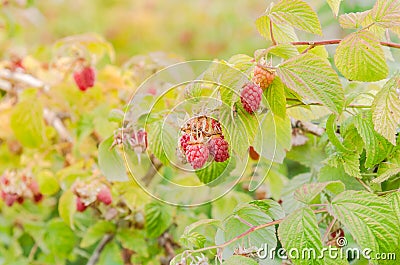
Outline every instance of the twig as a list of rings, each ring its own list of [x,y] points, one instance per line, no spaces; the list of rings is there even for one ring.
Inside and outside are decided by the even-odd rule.
[[[142,179],[143,183],[144,181],[145,186],[148,186],[153,178],[154,176],[162,166],[163,164],[153,155],[152,154],[150,158],[152,163],[151,164],[146,174]]]
[[[274,46],[278,44],[277,43],[274,37],[273,31],[273,27],[271,19],[269,25],[270,32],[270,36],[272,43]]]
[[[332,221],[327,228],[323,237],[322,242],[324,243],[328,238],[329,234],[337,220],[335,216]]]
[[[368,192],[373,193],[375,192],[371,189],[371,187],[369,187],[362,179],[356,178],[355,178]]]
[[[329,45],[338,44],[343,40],[341,39],[331,39],[333,40],[314,41],[301,41],[291,42],[292,45],[307,45],[316,46]],[[383,42],[383,41],[379,43],[383,46],[391,47],[392,48],[396,48],[400,49],[400,44],[392,42]]]
[[[102,239],[94,251],[87,264],[88,265],[95,265],[98,261],[101,253],[107,244],[113,239],[114,235],[112,234],[106,234]]]
[[[53,126],[62,139],[68,142],[72,142],[72,137],[69,132],[66,128],[61,120],[62,119],[59,119],[55,113],[46,108],[43,111],[44,118],[49,125]]]

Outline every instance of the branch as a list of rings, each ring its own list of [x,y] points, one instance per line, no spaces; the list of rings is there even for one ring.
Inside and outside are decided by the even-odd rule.
[[[292,45],[307,45],[314,46],[329,45],[338,44],[343,40],[341,39],[331,39],[333,40],[314,41],[301,41],[291,42]],[[383,41],[379,43],[383,46],[391,47],[392,48],[396,48],[400,49],[400,44],[392,42],[383,42]]]
[[[88,265],[95,265],[98,261],[101,253],[107,244],[113,239],[114,235],[112,234],[106,234],[102,239],[94,251],[87,264]]]
[[[69,132],[66,128],[63,123],[57,116],[55,113],[46,108],[43,111],[44,118],[49,125],[53,126],[62,139],[68,141],[68,142],[72,142],[72,137]]]

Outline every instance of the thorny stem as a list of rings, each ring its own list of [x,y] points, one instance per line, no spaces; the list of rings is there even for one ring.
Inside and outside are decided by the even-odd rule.
[[[206,247],[200,249],[194,250],[187,250],[183,252],[182,257],[186,257],[186,255],[189,255],[195,253],[204,252],[209,250],[218,249],[222,249],[226,247],[244,237],[252,233],[261,229],[280,224],[280,223],[286,219],[282,218],[274,221],[263,224],[257,226],[253,226],[243,233],[235,237],[230,240],[218,245]],[[328,212],[326,208],[322,209],[312,211],[316,214]]]
[[[304,45],[316,46],[329,45],[338,44],[343,40],[341,39],[331,39],[333,40],[314,41],[301,41],[291,42],[291,44],[296,46],[299,45],[299,46]],[[392,48],[396,48],[400,49],[400,44],[392,42],[385,42],[383,41],[379,43],[383,46],[391,47]]]
[[[291,105],[286,108],[291,108],[301,106],[324,106],[323,104],[319,103],[311,103],[307,104],[303,103],[299,103],[297,104]],[[365,105],[351,104],[346,107],[348,108],[371,108],[371,106],[369,105]]]
[[[274,37],[273,31],[273,27],[271,19],[269,25],[270,33],[270,37],[272,42],[274,46],[278,44],[277,43]]]
[[[327,228],[323,237],[322,242],[324,243],[328,238],[329,234],[337,220],[335,216],[332,221]]]

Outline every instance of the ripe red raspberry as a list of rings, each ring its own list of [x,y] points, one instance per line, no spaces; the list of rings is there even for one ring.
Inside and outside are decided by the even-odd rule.
[[[186,149],[186,157],[188,161],[192,166],[194,169],[198,169],[202,167],[203,167],[207,160],[209,155],[209,151],[207,147],[203,144],[201,143],[198,143],[194,144],[189,144]]]
[[[270,86],[273,81],[275,77],[275,73],[273,71],[263,67],[259,65],[257,65],[254,69],[252,81],[256,84],[259,85],[262,90],[264,90],[269,86]]]
[[[88,66],[79,71],[74,72],[73,76],[76,84],[81,91],[85,91],[89,88],[94,86],[95,76],[95,72],[93,68]]]
[[[212,123],[211,121],[213,132],[216,133],[220,133],[222,132],[221,125],[217,120],[212,119]]]
[[[186,153],[186,150],[190,140],[190,135],[188,134],[184,134],[180,137],[179,141],[179,145],[181,149],[184,152],[182,153]]]
[[[87,207],[83,202],[80,197],[77,197],[76,200],[76,209],[78,212],[82,212],[86,210]]]
[[[208,147],[209,147],[210,154],[215,158],[213,159],[217,162],[222,162],[226,161],[229,157],[229,146],[228,142],[221,137],[217,136],[219,137],[212,138],[209,143]]]
[[[110,189],[107,187],[103,187],[97,195],[97,200],[104,203],[104,204],[108,205],[112,203],[112,197]]]
[[[251,114],[259,108],[261,102],[262,92],[261,88],[257,85],[251,82],[244,84],[241,94],[241,102],[244,108],[247,112]]]

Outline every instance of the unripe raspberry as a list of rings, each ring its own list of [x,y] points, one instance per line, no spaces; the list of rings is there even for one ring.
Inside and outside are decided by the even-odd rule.
[[[108,205],[112,203],[112,197],[110,189],[107,187],[103,187],[97,195],[97,200],[104,203],[104,204]]]
[[[251,82],[244,84],[241,94],[241,102],[244,108],[247,112],[251,114],[259,108],[261,102],[262,92],[261,88],[257,85]]]
[[[83,202],[80,197],[76,197],[76,209],[78,212],[82,212],[86,210],[87,207]]]
[[[223,139],[223,137],[218,136],[211,139],[208,145],[210,153],[214,158],[215,161],[218,162],[222,162],[226,161],[229,157],[229,145],[227,141]]]
[[[257,65],[254,69],[254,74],[252,80],[255,84],[259,85],[262,90],[264,90],[271,85],[275,77],[275,72],[266,68],[262,67],[261,65]]]
[[[94,86],[95,78],[95,72],[93,68],[88,66],[86,68],[85,66],[82,70],[74,72],[73,76],[76,84],[81,91],[85,91],[89,88]]]
[[[184,152],[182,153],[186,153],[186,150],[190,140],[190,135],[186,134],[184,134],[180,137],[179,141],[179,145],[181,149]]]
[[[208,159],[209,154],[209,150],[208,149],[204,144],[200,143],[197,143],[193,144],[189,144],[186,149],[186,157],[188,161],[192,166],[194,169],[198,169],[204,166],[204,165]]]

